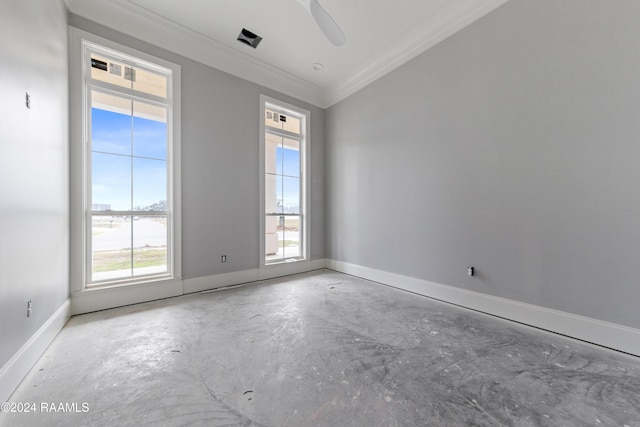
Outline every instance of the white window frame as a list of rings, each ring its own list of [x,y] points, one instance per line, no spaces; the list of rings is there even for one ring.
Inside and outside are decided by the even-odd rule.
[[[260,238],[259,242],[260,252],[260,267],[263,268],[296,261],[308,261],[310,257],[310,230],[310,217],[309,213],[310,185],[309,173],[310,157],[309,152],[310,142],[310,111],[265,95],[260,95],[260,128],[259,158],[260,220]],[[265,177],[265,157],[266,139],[265,110],[273,109],[295,117],[301,119],[300,151],[301,165],[301,201],[300,212],[302,232],[300,234],[301,248],[299,257],[267,262],[266,258],[265,237],[266,232]]]
[[[71,182],[70,189],[71,211],[71,292],[81,292],[90,289],[127,285],[134,285],[181,280],[181,262],[180,133],[181,116],[180,112],[181,74],[178,65],[81,30],[69,27],[70,53],[69,73],[70,79],[70,127],[71,145],[70,154]],[[101,48],[135,58],[147,63],[156,65],[172,71],[167,87],[167,99],[169,103],[167,122],[168,130],[168,147],[167,158],[168,180],[167,184],[168,194],[167,230],[168,236],[167,259],[167,272],[92,283],[90,279],[89,262],[91,258],[90,231],[91,206],[89,182],[90,164],[90,155],[87,145],[90,108],[88,104],[90,85],[86,78],[85,68],[89,65],[85,46]],[[98,89],[108,91],[108,83]]]

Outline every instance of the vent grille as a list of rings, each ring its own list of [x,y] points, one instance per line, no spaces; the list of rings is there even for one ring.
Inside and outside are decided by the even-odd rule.
[[[255,49],[263,38],[250,31],[243,28],[238,36],[237,40]]]

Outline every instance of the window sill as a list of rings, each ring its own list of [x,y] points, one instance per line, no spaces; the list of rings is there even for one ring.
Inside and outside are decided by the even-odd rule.
[[[163,278],[153,277],[147,281],[124,284],[121,283],[108,286],[95,286],[88,287],[83,290],[77,291],[71,293],[71,314],[75,315],[145,302],[183,295],[184,291],[183,286],[183,282],[181,279],[169,277]]]
[[[260,266],[259,273],[259,280],[263,280],[278,277],[295,274],[303,273],[324,267],[324,260],[317,260],[313,261],[308,259],[301,258],[299,259],[292,259],[292,261],[273,262]]]
[[[129,280],[117,280],[94,283],[85,285],[84,289],[75,292],[86,292],[101,291],[113,289],[130,288],[141,286],[146,286],[174,281],[179,281],[182,279],[173,277],[168,274],[163,274],[161,275],[148,276]]]
[[[294,263],[307,261],[306,259],[302,257],[297,257],[299,258],[290,258],[282,260],[275,260],[266,262],[264,266],[281,265],[286,264],[290,264]]]

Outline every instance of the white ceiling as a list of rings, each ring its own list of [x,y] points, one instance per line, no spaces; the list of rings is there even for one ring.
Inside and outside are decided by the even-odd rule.
[[[336,48],[326,39],[305,8],[295,0],[65,0],[71,12],[114,29],[198,61],[321,107],[328,107],[351,94],[508,1],[498,0],[318,0],[324,9],[330,14],[346,35],[346,44]],[[243,27],[264,38],[256,50],[235,40]],[[314,62],[324,66],[319,72],[313,69]]]

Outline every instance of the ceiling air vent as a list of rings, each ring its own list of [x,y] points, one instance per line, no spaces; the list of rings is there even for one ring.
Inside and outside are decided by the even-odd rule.
[[[243,28],[240,33],[237,39],[239,41],[254,48],[256,48],[263,38],[259,36],[250,31]]]

